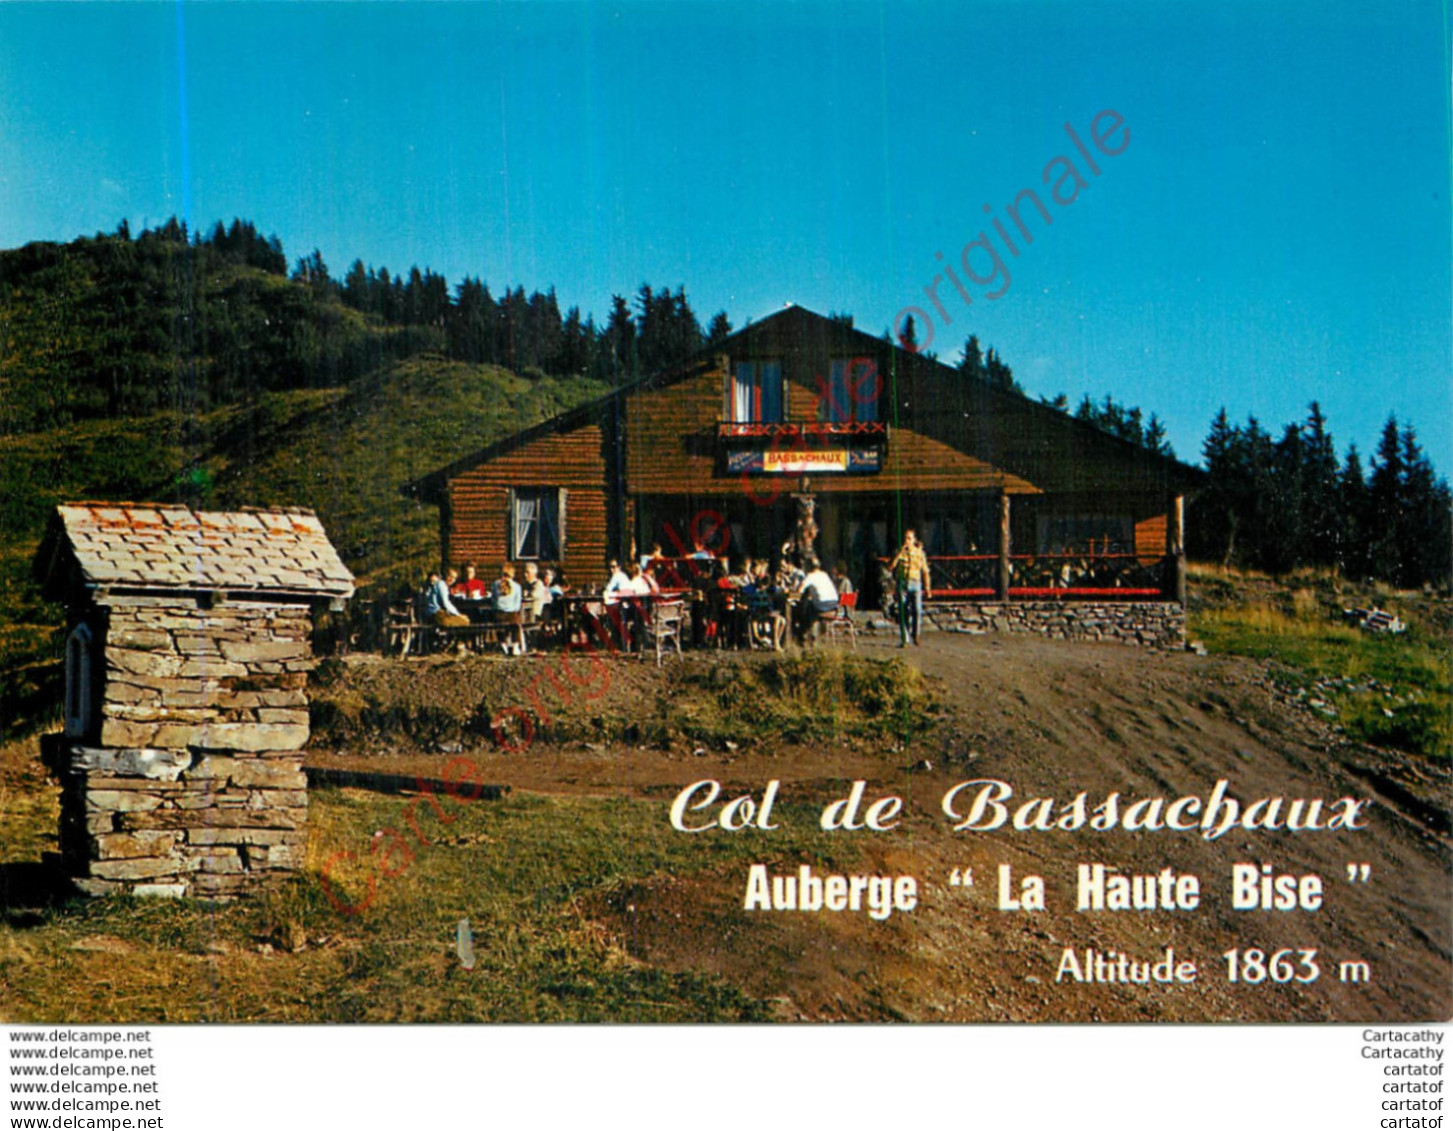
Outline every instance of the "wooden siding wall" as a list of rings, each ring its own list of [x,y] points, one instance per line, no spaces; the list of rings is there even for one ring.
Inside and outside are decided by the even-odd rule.
[[[728,370],[715,367],[666,388],[636,392],[627,398],[627,483],[631,493],[713,495],[738,493],[764,499],[776,491],[797,489],[798,476],[748,476],[719,474],[717,427],[725,418]],[[1034,493],[1035,486],[935,440],[905,428],[892,429],[883,470],[874,474],[822,474],[811,477],[811,489],[824,494],[858,492],[1005,489],[1012,494]],[[814,374],[800,366],[786,368],[788,421],[815,422],[817,397]],[[782,442],[778,450],[790,451],[790,445]]]
[[[568,432],[548,433],[450,479],[441,513],[442,541],[453,564],[475,559],[483,571],[492,571],[508,552],[509,487],[565,487],[568,493],[564,568],[574,584],[594,580],[611,554],[622,552],[635,523],[632,499],[643,496],[704,505],[710,500],[779,498],[801,488],[801,476],[746,476],[725,474],[717,427],[727,416],[730,373],[739,361],[777,359],[783,364],[789,422],[816,420],[819,382],[831,359],[871,355],[885,384],[876,415],[891,426],[884,468],[873,474],[821,474],[809,477],[808,490],[841,500],[858,493],[1009,492],[1014,497],[1015,547],[1026,549],[1034,544],[1033,516],[1037,506],[1129,515],[1135,524],[1135,552],[1145,560],[1163,557],[1172,466],[1026,401],[962,379],[925,361],[896,354],[840,325],[800,311],[788,311],[731,340],[726,353],[700,355],[681,369],[632,390]],[[894,418],[916,426],[894,426]]]
[[[629,490],[634,493],[712,493],[704,488],[716,488],[715,463],[716,428],[723,418],[726,371],[713,367],[666,388],[636,392],[626,397],[626,477]]]
[[[610,521],[606,486],[607,470],[601,427],[589,424],[571,432],[545,436],[457,476],[448,483],[448,536],[445,545],[453,566],[474,560],[484,578],[491,578],[509,554],[509,490],[513,487],[564,487],[567,491],[563,572],[574,585],[598,580],[608,555]]]
[[[1146,562],[1163,558],[1167,551],[1167,513],[1160,513],[1138,520],[1135,525],[1135,552],[1140,559]]]

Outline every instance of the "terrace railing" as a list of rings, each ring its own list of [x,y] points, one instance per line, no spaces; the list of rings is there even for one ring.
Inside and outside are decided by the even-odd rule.
[[[817,437],[827,439],[848,438],[869,441],[884,440],[888,434],[888,424],[878,421],[855,421],[851,422],[723,422],[718,425],[718,436],[723,439],[788,439]]]
[[[1166,559],[1149,560],[1131,553],[1100,553],[1096,554],[1064,554],[1010,555],[1009,600],[1133,600],[1158,599],[1167,596]],[[932,600],[965,599],[995,600],[1000,559],[995,554],[929,556]],[[659,561],[652,570],[659,585],[667,592],[704,588],[714,583],[716,562],[675,557]],[[879,558],[885,571],[890,558]]]
[[[1135,554],[1118,553],[1010,555],[1009,599],[1081,599],[1126,600],[1165,597],[1166,564],[1164,559],[1147,560]],[[998,595],[998,555],[929,556],[933,599],[971,598],[992,600]],[[880,561],[886,567],[889,559],[885,558]]]

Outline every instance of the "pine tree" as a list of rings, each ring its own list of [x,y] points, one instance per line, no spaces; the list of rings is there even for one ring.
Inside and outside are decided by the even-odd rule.
[[[1174,458],[1174,450],[1168,440],[1165,425],[1156,414],[1152,413],[1144,434],[1143,445],[1148,450],[1160,455],[1170,458]]]
[[[354,309],[367,313],[374,309],[373,294],[373,280],[371,271],[366,270],[361,259],[356,259],[349,269],[343,284],[342,298],[345,304]]]
[[[898,345],[907,352],[917,354],[919,350],[916,328],[913,316],[910,314],[906,316],[898,338]]]
[[[1276,573],[1286,573],[1304,563],[1306,559],[1306,539],[1305,447],[1301,427],[1295,424],[1288,424],[1273,451],[1271,474],[1267,483],[1269,520],[1264,532],[1266,538],[1261,555],[1264,567]]]
[[[1351,578],[1359,579],[1366,576],[1369,566],[1367,539],[1369,524],[1367,516],[1368,506],[1368,490],[1359,453],[1355,443],[1350,443],[1337,486],[1337,496],[1340,515],[1336,555],[1336,563],[1339,569]]]
[[[995,350],[991,346],[984,361],[984,378],[992,386],[1000,389],[1022,393],[1022,389],[1013,377],[1011,368],[1001,359]]]
[[[977,336],[971,333],[963,346],[963,355],[958,366],[959,373],[968,378],[974,380],[983,381],[987,379],[983,355]]]
[[[1368,519],[1371,525],[1367,532],[1368,568],[1372,575],[1394,583],[1399,576],[1401,563],[1401,547],[1404,474],[1401,437],[1395,416],[1390,416],[1384,427],[1374,460],[1368,484]]]
[[[1401,494],[1403,509],[1399,517],[1399,542],[1402,552],[1397,584],[1406,587],[1415,587],[1430,582],[1446,583],[1448,576],[1447,487],[1437,480],[1433,467],[1417,441],[1414,428],[1408,423],[1400,431],[1400,458],[1402,466]]]
[[[723,340],[732,333],[732,325],[724,309],[713,316],[706,332],[706,342],[713,345]]]
[[[1304,563],[1326,567],[1336,565],[1341,535],[1342,516],[1338,491],[1339,484],[1338,465],[1334,443],[1318,402],[1313,401],[1309,407],[1309,415],[1303,427],[1303,461],[1302,470]]]
[[[597,360],[597,377],[619,388],[639,376],[636,347],[636,329],[627,299],[616,293],[612,298],[612,305],[608,321],[603,333]]]
[[[1188,535],[1192,544],[1192,552],[1219,560],[1223,566],[1230,564],[1236,552],[1236,542],[1239,525],[1238,494],[1239,461],[1242,447],[1239,429],[1231,424],[1224,405],[1215,418],[1202,448],[1202,456],[1208,475],[1207,489],[1192,502],[1194,521],[1188,524]]]

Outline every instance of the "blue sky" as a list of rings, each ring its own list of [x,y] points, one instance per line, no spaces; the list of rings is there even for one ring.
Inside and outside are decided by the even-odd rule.
[[[970,331],[998,349],[1031,393],[1103,394],[1159,412],[1180,455],[1193,459],[1219,406],[1278,428],[1321,400],[1340,447],[1353,438],[1367,455],[1388,412],[1413,420],[1441,472],[1453,469],[1448,23],[1435,3],[1055,2],[975,3],[0,5],[0,247],[160,222],[174,213],[201,225],[239,215],[280,236],[291,260],[317,247],[338,276],[354,258],[395,271],[417,265],[502,286],[556,287],[562,302],[604,316],[613,292],[684,283],[701,318],[725,307],[736,325],[793,301],[820,311],[849,311],[876,333],[910,305],[932,310],[923,289],[982,232],[997,246],[991,224],[1025,187],[1048,197],[1041,171],[1060,154],[1075,160],[1088,184],[1009,258],[1009,286],[968,286],[972,307],[942,283],[932,349],[952,360]],[[1064,131],[1068,122],[1089,146],[1092,119],[1108,108],[1123,116],[1129,144],[1089,174]]]

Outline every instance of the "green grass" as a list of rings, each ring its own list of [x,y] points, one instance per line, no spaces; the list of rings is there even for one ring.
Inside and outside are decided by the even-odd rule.
[[[659,711],[662,723],[694,740],[714,745],[729,739],[752,741],[779,740],[802,743],[854,738],[909,740],[933,728],[943,707],[920,672],[899,660],[873,660],[822,649],[809,652],[683,668],[676,688],[661,700]]]
[[[438,511],[401,496],[401,485],[606,391],[603,385],[581,379],[526,380],[498,367],[462,364],[427,355],[400,362],[345,389],[285,394],[269,398],[233,423],[225,449],[231,454],[217,481],[217,498],[228,505],[303,505],[315,508],[345,561],[360,578],[389,584],[420,583],[424,571],[438,563]]]
[[[91,421],[41,433],[0,437],[0,643],[0,738],[28,732],[54,718],[59,697],[54,630],[65,622],[62,610],[41,600],[30,574],[31,561],[54,506],[68,500],[178,501],[207,508],[286,505],[315,508],[347,565],[380,596],[402,585],[416,588],[438,556],[438,511],[401,496],[402,484],[605,391],[602,385],[581,379],[525,379],[495,367],[459,364],[426,355],[399,362],[346,388],[297,390],[263,395],[251,405],[233,405],[200,415],[169,411],[142,417]],[[361,600],[352,606],[354,616],[367,613]]]
[[[1444,633],[1416,623],[1403,635],[1378,635],[1332,620],[1326,604],[1306,596],[1311,590],[1299,590],[1274,603],[1259,602],[1205,609],[1193,614],[1189,630],[1212,651],[1275,661],[1278,680],[1288,687],[1319,695],[1337,709],[1338,719],[1350,737],[1366,742],[1441,757],[1453,756],[1453,660]]]
[[[536,739],[549,744],[575,742],[645,744],[664,749],[687,743],[721,751],[729,741],[744,746],[774,743],[909,741],[927,734],[941,718],[943,709],[930,680],[901,660],[879,660],[822,649],[804,654],[723,656],[709,653],[688,655],[660,670],[625,660],[608,660],[596,687],[571,692],[568,701],[550,687],[552,677],[569,691],[571,684],[555,662],[529,679],[539,699],[528,698],[517,668],[494,657],[469,657],[432,666],[391,659],[365,664],[323,663],[311,683],[314,747],[405,742],[429,750],[441,743],[488,739],[493,721],[504,708],[527,708],[533,716],[541,704],[549,718],[536,717]],[[571,672],[586,668],[588,661],[575,659]]]
[[[769,1006],[716,976],[651,967],[634,961],[582,912],[583,903],[653,883],[726,875],[733,886],[743,881],[746,862],[798,857],[841,870],[855,863],[857,845],[817,831],[814,810],[783,805],[769,842],[759,834],[685,836],[669,829],[665,800],[521,797],[493,803],[441,802],[454,820],[445,825],[421,804],[419,826],[431,843],[421,844],[409,826],[404,799],[325,789],[314,793],[308,871],[261,899],[217,906],[120,898],[73,902],[44,912],[37,920],[0,925],[0,1021],[334,1021],[338,1022],[595,1021],[766,1020]],[[456,923],[468,917],[474,933],[476,968],[464,970],[455,953]],[[370,876],[376,883],[371,904],[360,915],[341,914],[323,883],[325,866],[338,904],[365,900]],[[376,831],[397,828],[404,839],[381,859],[374,851]],[[310,943],[296,954],[274,949],[284,926]]]

